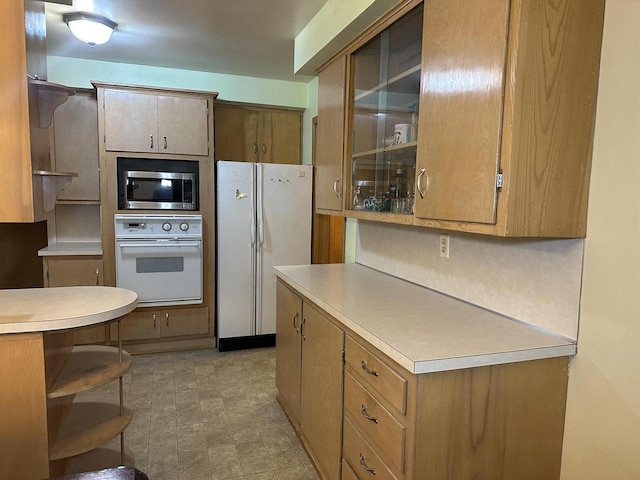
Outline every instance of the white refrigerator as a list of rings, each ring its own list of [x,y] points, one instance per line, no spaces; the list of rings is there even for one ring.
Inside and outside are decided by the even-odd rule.
[[[220,351],[271,345],[275,343],[276,319],[276,279],[272,267],[283,265],[309,264],[311,256],[312,196],[312,166],[268,164],[226,161],[217,161],[216,166],[216,228],[217,248],[216,263],[217,313],[216,317],[218,345]]]

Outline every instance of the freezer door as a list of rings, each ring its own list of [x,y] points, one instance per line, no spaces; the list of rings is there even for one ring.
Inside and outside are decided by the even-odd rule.
[[[255,175],[254,164],[239,162],[218,161],[216,176],[216,215],[217,259],[216,263],[217,273],[217,324],[218,338],[228,338],[255,335],[255,251],[257,247],[255,239],[256,226],[255,209]]]
[[[309,264],[311,257],[312,185],[312,166],[301,165],[257,164],[257,215],[259,220],[258,237],[259,248],[258,253],[256,324],[257,334],[270,334],[276,332],[276,278],[273,272],[273,266]]]

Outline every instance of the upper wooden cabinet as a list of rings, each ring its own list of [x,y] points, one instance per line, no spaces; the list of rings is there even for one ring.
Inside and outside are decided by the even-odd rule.
[[[559,5],[549,0],[487,0],[481,7],[462,0],[414,0],[395,8],[335,58],[349,57],[347,79],[344,89],[347,93],[345,163],[344,216],[509,237],[541,237],[572,238],[585,236],[588,194],[604,9],[604,1],[563,0]],[[416,33],[416,13],[422,4],[420,63],[412,66],[416,42],[406,40]],[[342,133],[330,139],[333,146],[343,143]],[[319,132],[323,123],[323,112],[319,109]],[[394,198],[402,198],[406,186],[406,200],[393,203]],[[405,68],[396,68],[404,57]],[[404,46],[397,50],[392,41]],[[406,22],[408,28],[395,28]],[[417,118],[417,130],[411,128]]]
[[[141,152],[168,154],[207,156],[209,149],[208,124],[209,106],[206,97],[154,93],[112,88],[105,88],[103,97],[104,119],[104,142],[106,151]]]
[[[301,136],[301,120],[302,114],[301,110],[273,109],[247,105],[222,104],[215,107],[215,160],[226,160],[268,163],[300,164],[302,143]]]
[[[47,82],[45,39],[46,35],[44,3],[37,1],[13,1],[4,9],[0,25],[0,42],[3,46],[0,86],[3,96],[0,107],[0,170],[4,181],[0,198],[0,222],[32,222],[44,219],[46,211],[52,209],[60,185],[67,182],[70,176],[53,175],[51,169],[49,136],[49,127],[54,109],[74,93],[73,89]]]
[[[321,212],[333,214],[342,210],[343,170],[343,155],[345,128],[345,89],[347,62],[347,56],[339,56],[319,72],[318,101],[318,117],[315,164],[315,208]]]

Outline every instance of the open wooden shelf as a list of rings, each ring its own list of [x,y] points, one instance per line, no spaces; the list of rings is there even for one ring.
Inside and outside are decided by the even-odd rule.
[[[124,458],[122,458],[120,448],[114,446],[110,447],[104,446],[79,455],[54,461],[50,466],[51,475],[72,475],[87,472],[91,472],[113,467],[118,465],[135,466],[135,460],[131,451],[125,447]]]
[[[50,448],[49,457],[51,461],[57,460],[82,454],[102,446],[109,441],[124,431],[131,421],[133,414],[131,410],[123,407],[121,415],[121,405],[102,401],[96,401],[94,396],[87,398],[77,397],[70,408],[58,437]]]
[[[118,347],[93,345],[75,346],[69,356],[55,382],[50,389],[47,395],[49,399],[57,398],[86,391],[99,386],[104,385],[124,375],[130,368],[132,364],[131,356],[126,351],[121,350],[121,360]]]
[[[57,197],[61,190],[67,186],[71,181],[73,177],[77,177],[79,174],[72,172],[62,172],[39,170],[34,170],[33,175],[41,179],[42,185],[42,194],[43,208],[45,213],[52,211],[55,206]]]
[[[28,78],[29,88],[37,90],[40,114],[39,125],[40,129],[49,127],[52,121],[54,112],[56,108],[67,100],[69,96],[75,95],[75,89],[62,85],[37,79]]]

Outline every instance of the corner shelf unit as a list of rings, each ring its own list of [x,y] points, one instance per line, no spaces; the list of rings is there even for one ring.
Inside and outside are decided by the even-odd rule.
[[[48,390],[47,398],[51,405],[59,399],[67,403],[68,410],[57,431],[50,440],[49,457],[50,462],[73,460],[72,458],[98,450],[111,440],[120,435],[120,464],[124,464],[126,460],[123,437],[123,433],[133,418],[133,412],[124,406],[122,376],[132,367],[132,357],[120,346],[85,345],[73,347],[55,380]],[[115,380],[119,380],[119,399],[115,402],[106,400],[102,394],[89,394],[77,395],[107,384]]]

